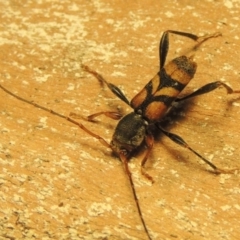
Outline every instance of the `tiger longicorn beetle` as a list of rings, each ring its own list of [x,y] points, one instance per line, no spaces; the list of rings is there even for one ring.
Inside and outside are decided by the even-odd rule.
[[[203,94],[210,92],[220,87],[224,87],[228,94],[236,93],[240,93],[240,90],[235,91],[228,85],[221,81],[217,81],[207,84],[190,94],[182,98],[178,98],[179,94],[193,78],[197,68],[197,64],[193,59],[193,55],[183,55],[172,60],[165,66],[165,63],[169,48],[169,33],[178,35],[189,38],[197,42],[189,53],[198,49],[202,43],[210,39],[221,36],[220,32],[198,38],[195,34],[171,30],[164,32],[161,38],[159,48],[159,71],[135,97],[130,102],[126,97],[122,91],[118,87],[104,79],[100,74],[92,70],[87,65],[82,65],[82,68],[96,77],[100,83],[104,84],[120,99],[132,108],[134,111],[128,114],[123,117],[119,112],[102,111],[88,116],[88,121],[92,120],[100,115],[104,115],[113,119],[117,120],[121,119],[117,125],[110,144],[105,139],[89,130],[82,124],[74,120],[75,114],[70,114],[73,118],[61,114],[18,96],[1,85],[0,88],[4,91],[17,99],[41,109],[66,120],[76,125],[88,134],[97,139],[105,146],[111,149],[120,159],[130,182],[132,191],[138,212],[145,232],[149,239],[152,239],[145,222],[136,193],[131,173],[127,164],[135,150],[145,144],[147,148],[144,156],[141,162],[141,171],[144,176],[153,182],[153,178],[144,171],[144,166],[150,154],[153,147],[154,139],[153,132],[151,132],[152,126],[157,128],[171,140],[179,145],[188,149],[210,166],[216,174],[223,173],[231,173],[236,169],[226,170],[218,168],[212,163],[194,150],[179,136],[164,130],[161,125],[161,121],[167,114],[171,108],[174,102],[178,102]]]

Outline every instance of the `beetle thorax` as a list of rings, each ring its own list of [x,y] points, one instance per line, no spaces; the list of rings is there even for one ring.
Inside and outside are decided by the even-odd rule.
[[[146,134],[146,129],[147,123],[142,117],[142,116],[134,112],[131,113],[123,117],[119,122],[116,128],[112,138],[111,145],[114,152],[119,153],[124,151],[127,153],[129,153],[141,145],[144,140],[144,138]]]

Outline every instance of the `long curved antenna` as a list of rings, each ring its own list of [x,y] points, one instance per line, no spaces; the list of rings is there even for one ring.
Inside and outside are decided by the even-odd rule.
[[[0,88],[5,92],[12,96],[13,97],[21,101],[31,105],[35,107],[43,110],[57,116],[66,120],[76,125],[84,131],[93,137],[98,140],[105,146],[112,149],[111,145],[104,139],[98,135],[89,130],[82,124],[78,122],[67,116],[65,116],[59,113],[47,108],[42,106],[38,104],[27,100],[13,93],[4,87],[0,84]]]
[[[128,160],[124,152],[120,152],[119,155],[120,158],[124,167],[126,173],[128,177],[131,187],[134,198],[138,211],[142,224],[147,235],[149,240],[153,240],[152,239],[148,230],[146,226],[146,224],[142,215],[142,213],[137,196],[134,184],[132,177],[132,174],[129,169],[128,164]]]

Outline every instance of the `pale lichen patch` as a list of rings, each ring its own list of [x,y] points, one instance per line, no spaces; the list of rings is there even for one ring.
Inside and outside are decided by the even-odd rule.
[[[91,216],[97,216],[101,215],[106,212],[112,211],[112,208],[110,204],[104,203],[99,203],[95,202],[93,203],[88,207],[87,211],[90,217]]]

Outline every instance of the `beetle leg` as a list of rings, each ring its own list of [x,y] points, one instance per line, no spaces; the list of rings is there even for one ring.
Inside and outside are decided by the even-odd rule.
[[[104,115],[115,120],[118,120],[122,118],[122,114],[118,113],[120,112],[106,111],[103,111],[87,116],[87,120],[90,121],[94,121],[96,117],[101,116],[99,115]],[[83,118],[81,115],[71,112],[70,112],[69,116],[76,119]]]
[[[240,93],[240,90],[234,90],[229,86],[223,82],[221,81],[217,81],[215,82],[209,83],[203,86],[189,95],[186,96],[182,98],[178,98],[174,100],[177,102],[188,99],[189,98],[204,94],[212,91],[222,86],[223,87],[227,90],[227,94],[238,93]]]
[[[177,135],[164,130],[158,124],[159,129],[168,137],[173,141],[179,145],[190,150],[192,152],[206,163],[213,169],[216,174],[227,173],[234,173],[234,172],[239,169],[221,169],[216,166],[208,160],[191,148],[181,137]]]
[[[141,171],[142,175],[146,177],[148,179],[153,183],[154,183],[154,181],[152,177],[147,173],[146,172],[144,168],[144,166],[146,162],[149,157],[150,154],[153,147],[154,142],[154,138],[153,135],[149,134],[147,136],[146,134],[145,140],[146,146],[147,144],[147,149],[144,157],[141,162]]]
[[[165,63],[167,55],[169,48],[169,33],[170,33],[186,37],[198,42],[193,48],[192,50],[197,50],[200,46],[200,45],[206,41],[211,38],[215,38],[216,37],[221,36],[221,33],[216,32],[216,33],[205,36],[202,36],[200,37],[196,35],[189,33],[177,31],[172,30],[168,30],[164,32],[160,41],[159,50],[160,68],[161,69],[162,69]]]
[[[139,202],[137,196],[134,183],[132,178],[132,174],[130,170],[129,171],[128,160],[124,152],[120,152],[119,154],[119,158],[121,159],[124,169],[128,177],[131,187],[134,198],[138,211],[142,224],[147,235],[149,239],[150,240],[152,239],[148,230],[146,226],[146,224],[142,215],[142,213]]]
[[[119,112],[105,111],[101,111],[103,112],[100,112],[90,115],[87,117],[89,121],[93,121],[94,119],[100,115],[104,115],[115,120],[119,120],[122,116]]]
[[[107,86],[112,92],[113,93],[120,99],[130,106],[129,100],[128,100],[124,94],[118,87],[104,79],[102,75],[101,75],[95,71],[91,69],[87,66],[86,65],[82,65],[83,70],[91,74],[97,78],[102,85],[104,82]]]
[[[112,147],[105,139],[89,130],[82,124],[78,122],[67,116],[61,114],[45,107],[38,104],[34,102],[30,101],[27,100],[13,93],[4,87],[0,84],[0,88],[7,93],[13,97],[21,101],[31,105],[39,109],[43,110],[52,114],[68,121],[74,124],[93,137],[101,142],[101,144],[102,144],[108,148],[111,148],[112,150]]]
[[[176,31],[172,30],[168,30],[163,33],[160,41],[159,50],[160,68],[161,69],[162,69],[165,63],[167,55],[169,48],[169,33],[170,33],[187,37],[194,40],[196,42],[199,37],[193,34],[184,32]]]

